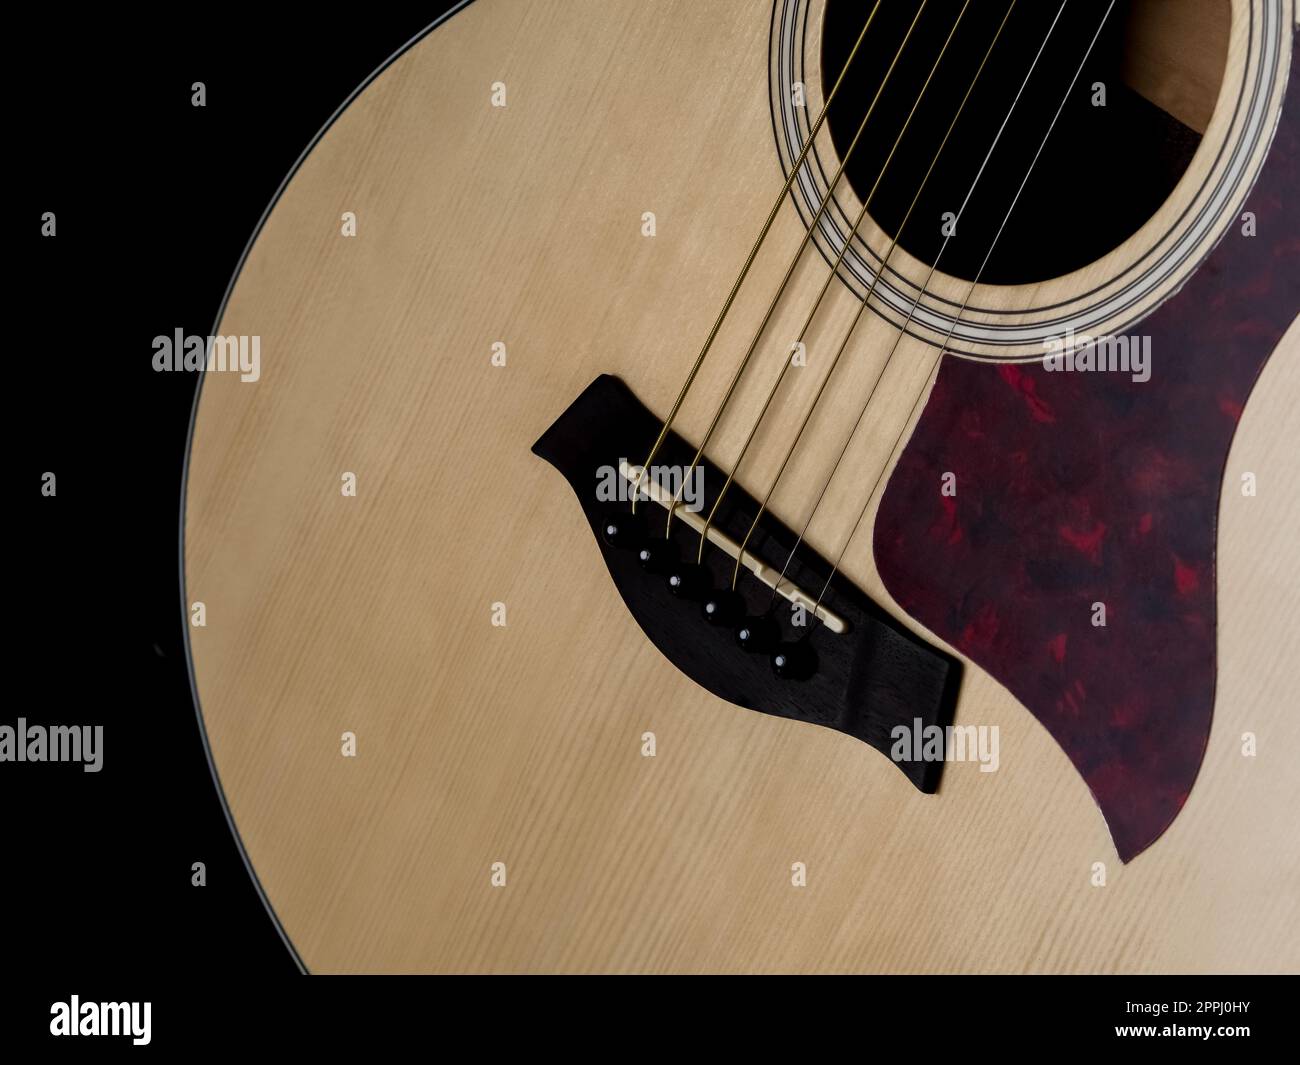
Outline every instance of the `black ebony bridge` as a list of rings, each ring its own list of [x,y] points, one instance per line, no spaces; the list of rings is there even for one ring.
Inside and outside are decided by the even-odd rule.
[[[674,520],[670,537],[663,537],[667,510],[653,502],[611,504],[598,498],[599,471],[617,466],[625,456],[642,453],[662,425],[618,378],[599,376],[536,442],[531,450],[557,468],[575,492],[620,595],[645,634],[680,670],[718,697],[749,709],[833,728],[862,740],[889,756],[896,726],[946,726],[951,722],[961,675],[961,663],[913,634],[804,544],[786,572],[785,587],[773,594],[780,570],[796,541],[795,534],[765,511],[746,548],[746,570],[732,591],[735,554],[724,545],[741,540],[759,510],[758,502],[733,483],[712,521],[710,542],[698,564],[699,521]],[[937,789],[942,761],[894,760],[917,788],[928,793]],[[659,449],[658,462],[687,469],[696,451],[672,432]],[[705,510],[713,506],[708,487],[724,484],[725,474],[702,457]],[[787,600],[805,605],[806,625],[792,625],[792,611],[776,608]],[[803,590],[821,588],[832,577],[817,613]]]

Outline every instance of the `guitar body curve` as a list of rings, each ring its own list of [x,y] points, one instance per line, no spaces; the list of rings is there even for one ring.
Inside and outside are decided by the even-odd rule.
[[[1125,865],[1086,783],[1056,740],[936,615],[909,616],[899,580],[882,581],[868,534],[843,554],[842,574],[912,632],[966,663],[955,719],[998,730],[998,768],[952,762],[936,795],[917,790],[877,751],[829,728],[754,712],[710,694],[651,644],[618,595],[572,490],[532,447],[594,379],[612,374],[663,418],[786,176],[774,147],[768,66],[774,14],[766,5],[475,0],[398,56],[329,126],[282,191],[240,268],[217,332],[261,337],[260,380],[208,373],[197,403],[186,475],[183,564],[186,600],[205,602],[207,625],[189,630],[195,689],[216,775],[251,866],[284,933],[309,971],[1222,971],[1300,967],[1294,704],[1296,577],[1294,539],[1300,508],[1287,442],[1300,434],[1300,328],[1291,320],[1244,409],[1217,495],[1217,686],[1203,762],[1180,814],[1153,845]],[[700,442],[745,342],[806,229],[796,203],[786,203],[727,322],[676,427],[686,441]],[[882,411],[846,457],[864,490],[879,468],[893,469],[890,506],[924,519],[895,498],[949,389],[935,395],[900,463],[889,447],[930,387],[933,339],[907,336],[877,398]],[[828,442],[846,433],[896,331],[894,322],[865,316],[848,362],[812,428]],[[796,529],[834,455],[831,444],[800,452],[772,511]],[[729,469],[763,401],[763,386],[743,382],[708,452]],[[825,260],[810,254],[773,321],[776,335],[792,335],[824,282]],[[846,329],[862,299],[848,283],[833,285],[807,345],[813,351]],[[807,534],[810,546],[834,559],[863,499],[847,492]],[[745,458],[744,483],[763,486],[780,466],[783,442],[773,433]],[[792,382],[786,403],[799,410],[817,391],[813,376]],[[952,371],[998,378],[1003,366],[966,361]],[[1243,471],[1263,486],[1253,498],[1237,490]],[[1258,754],[1242,756],[1243,734],[1258,737]]]

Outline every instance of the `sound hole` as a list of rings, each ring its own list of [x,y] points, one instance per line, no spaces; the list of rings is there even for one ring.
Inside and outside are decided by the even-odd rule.
[[[970,281],[975,278],[1037,149],[1105,12],[1106,0],[1068,2],[946,249],[944,243],[945,212],[957,213],[1060,5],[1019,0],[903,230],[898,229],[1007,9],[1006,1],[972,0],[887,169],[885,161],[961,9],[961,0],[929,0],[844,172],[860,200],[871,196],[869,214],[908,253],[932,266],[943,247],[939,270]],[[1136,233],[1168,197],[1189,164],[1212,112],[1225,66],[1230,19],[1229,0],[1118,0],[981,275],[981,282],[1018,285],[1059,277],[1098,259]],[[828,124],[837,152],[843,158],[917,11],[913,4],[882,3],[830,111]],[[871,5],[858,0],[826,0],[822,63],[824,99],[842,70]]]

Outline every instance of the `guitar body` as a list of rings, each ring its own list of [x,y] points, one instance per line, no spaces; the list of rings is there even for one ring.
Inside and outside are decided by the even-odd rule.
[[[768,509],[798,532],[879,374],[871,409],[805,539],[839,574],[924,644],[961,665],[954,721],[998,731],[997,771],[952,760],[932,795],[852,735],[725,699],[647,632],[566,478],[533,448],[601,374],[620,380],[660,423],[667,415],[794,161],[780,127],[784,40],[815,42],[788,61],[807,87],[805,129],[822,107],[821,3],[475,0],[403,51],[334,118],[280,193],[240,266],[217,332],[260,337],[260,379],[208,372],[197,403],[187,468],[183,558],[186,604],[204,603],[204,625],[189,625],[194,685],[216,777],[252,869],[290,945],[310,972],[700,971],[1077,972],[1300,969],[1299,719],[1297,715],[1300,338],[1294,205],[1300,102],[1287,89],[1295,15],[1291,2],[1224,2],[1222,56],[1200,144],[1168,201],[1114,250],[1055,279],[978,286],[935,375],[946,332],[971,285],[898,249],[890,259],[903,296],[875,295]],[[672,427],[683,442],[700,442],[818,204],[794,184]],[[736,484],[761,500],[865,292],[846,256],[807,334],[808,366],[788,375],[772,423],[745,453]],[[836,254],[821,232],[787,285],[752,373],[742,376],[706,451],[729,472]],[[1116,399],[1116,384],[1043,371],[1043,338],[1077,319],[1079,332],[1150,335],[1152,378]],[[1057,463],[1064,429],[1095,466],[1130,461],[1113,443],[1146,441],[1189,480],[1123,488]],[[1051,552],[1035,523],[1055,537],[1064,524],[1098,576],[1010,575],[1018,554]],[[1123,531],[1149,512],[1184,602],[1162,599],[1159,571]],[[887,361],[909,282],[936,301]],[[1145,740],[1109,752],[1123,709],[1088,702],[1089,684],[1138,716]],[[1006,490],[1013,452],[1043,487],[1035,510]],[[1196,451],[1177,434],[1206,407],[1224,411]],[[957,518],[940,530],[942,474],[957,461]],[[857,232],[863,255],[884,255],[891,237],[869,218]],[[828,182],[839,150],[825,128],[815,143]],[[842,183],[834,196],[851,222],[863,194]],[[1093,602],[1112,604],[1107,627],[1095,626]],[[1103,550],[1086,537],[1101,524],[1112,533]],[[1243,211],[1257,216],[1257,236],[1241,235]],[[882,470],[865,522],[849,535]],[[1037,141],[1012,146],[1028,166]],[[1164,372],[1185,356],[1196,373]]]

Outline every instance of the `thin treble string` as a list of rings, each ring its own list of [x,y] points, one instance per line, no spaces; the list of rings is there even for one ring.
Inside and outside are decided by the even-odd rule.
[[[732,587],[734,589],[738,581],[747,547],[781,479],[819,404],[821,399],[843,356],[854,333],[866,310],[882,276],[890,261],[899,239],[943,150],[957,117],[955,116],[931,162],[924,178],[917,190],[873,277],[872,281],[856,312],[847,332],[837,350],[788,449],[785,454],[782,461],[738,550],[733,570]],[[705,537],[713,517],[716,513],[744,458],[746,451],[766,413],[791,363],[788,359],[782,369],[751,431],[749,437],[712,508],[704,527],[699,550],[699,559],[702,560]],[[844,253],[847,249],[847,242],[828,279],[828,284],[836,275]],[[974,85],[973,81],[958,110],[958,117]],[[998,36],[1006,20],[1006,15],[998,29]],[[864,203],[863,214],[868,206]],[[985,62],[980,63],[981,72]],[[942,59],[943,51],[938,58]],[[966,11],[963,6],[962,15]],[[989,52],[993,48],[990,43]],[[986,52],[985,61],[989,57]],[[958,24],[961,18],[959,14]]]
[[[643,478],[667,436],[674,421],[767,235],[829,112],[830,107],[840,89],[881,4],[881,0],[876,1],[820,113],[791,168],[790,173],[776,199],[701,349],[689,373],[633,486],[631,508],[634,514]],[[816,226],[817,217],[811,225]]]
[[[1011,116],[1014,112],[1056,25],[1054,20],[1009,109],[969,189],[957,211],[953,225],[948,232],[896,338],[873,382],[857,418],[820,490],[814,505],[786,559],[769,601],[769,611],[776,598],[776,590],[785,576],[853,440],[864,422],[867,410],[904,333],[909,325],[947,247]],[[1012,0],[952,121],[899,229],[900,235],[970,96],[974,89],[993,50],[1018,1]],[[1064,0],[1056,15],[1058,19],[1065,6]],[[748,539],[748,535],[741,547],[741,558]]]
[[[693,471],[700,463],[702,456],[755,352],[760,341],[816,229],[821,216],[830,202],[835,188],[884,90],[887,86],[928,0],[923,0],[861,122],[857,132],[827,189],[819,208],[794,255],[753,337],[720,402],[673,499],[668,509],[664,535],[668,537],[671,531],[671,523]],[[831,277],[839,266],[848,245],[865,215],[866,206],[875,190],[875,185],[855,220],[847,242],[832,270]],[[797,343],[801,341],[830,282],[829,277],[826,286],[819,295],[808,318],[801,329]],[[886,169],[893,154],[893,149],[885,162]]]
[[[865,199],[851,229],[830,269],[795,342],[796,349],[801,343],[831,285],[835,279],[860,225],[866,216],[871,202],[891,162],[969,4],[967,0],[951,30],[880,171],[875,182]],[[696,562],[702,562],[704,550],[713,521],[793,362],[793,355],[783,359],[780,371],[776,376],[719,493],[702,525]],[[884,264],[874,277],[867,296],[873,292]],[[913,28],[925,5],[923,2],[913,22]],[[884,261],[886,264],[893,249],[892,243]]]
[[[1051,134],[1114,7],[1115,0],[1110,0],[1099,25],[1090,42],[1070,83],[998,229],[957,315],[953,320],[927,377],[927,387],[918,393],[882,467],[819,595],[812,612],[814,618],[847,550],[858,530],[906,432],[924,397],[929,393],[929,379],[935,376],[951,337],[969,305],[969,301],[990,259]]]

